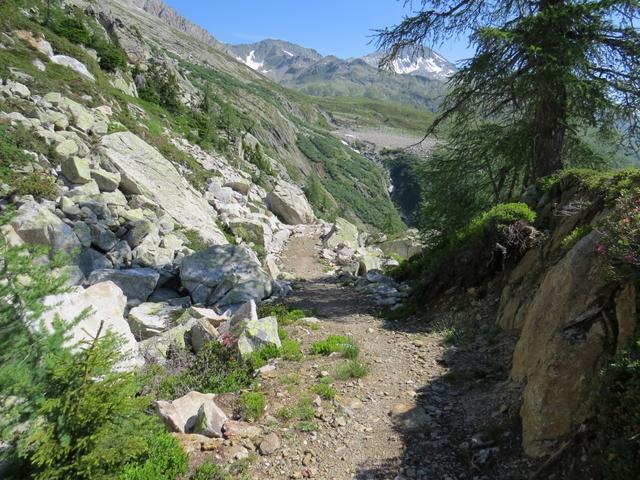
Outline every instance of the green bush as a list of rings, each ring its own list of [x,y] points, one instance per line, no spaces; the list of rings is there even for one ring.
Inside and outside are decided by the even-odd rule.
[[[250,144],[243,143],[243,149],[245,153],[245,157],[249,162],[258,167],[261,172],[269,176],[273,176],[274,172],[271,164],[268,159],[263,153],[261,148],[259,144],[256,144],[255,148],[252,148]]]
[[[269,316],[276,316],[278,325],[285,326],[293,324],[300,320],[306,316],[304,311],[298,309],[290,310],[287,306],[280,304],[281,305],[262,304],[258,306],[258,317],[263,318]]]
[[[104,41],[99,41],[94,46],[99,56],[99,62],[101,69],[102,69],[108,72],[114,72],[119,69],[122,70],[126,70],[128,65],[128,59],[126,54],[122,48],[117,44]]]
[[[335,398],[336,394],[336,390],[331,386],[330,381],[326,382],[325,381],[321,381],[313,387],[313,392],[320,396],[323,400],[331,400]]]
[[[431,247],[424,249],[422,253],[405,261],[398,267],[389,272],[394,278],[402,280],[423,280],[436,273],[444,266],[450,273],[455,271],[451,267],[457,256],[464,252],[476,250],[478,253],[474,259],[485,263],[484,267],[486,270],[486,261],[481,259],[481,255],[491,251],[492,247],[487,245],[494,243],[505,227],[521,222],[531,223],[535,222],[536,214],[524,203],[510,203],[508,204],[500,204],[477,216],[466,226],[456,231],[452,234],[441,238]],[[416,285],[414,291],[420,292],[424,285]],[[467,262],[467,268],[471,268],[472,262]]]
[[[356,360],[349,360],[337,368],[336,373],[336,377],[340,380],[357,379],[365,377],[369,372],[369,368],[365,365]]]
[[[82,21],[72,16],[64,16],[53,26],[54,32],[75,44],[84,45],[89,45],[91,38],[91,34]]]
[[[640,468],[640,337],[637,333],[630,347],[619,353],[607,369],[604,376],[604,380],[600,389],[600,398],[598,404],[598,436],[595,446],[597,457],[601,458],[602,477],[611,480],[624,480],[636,477]]]
[[[302,153],[317,166],[317,171],[324,172],[322,187],[335,201],[343,217],[350,219],[358,218],[364,223],[375,227],[388,233],[401,233],[405,228],[396,209],[390,199],[386,190],[386,179],[383,170],[369,160],[345,146],[336,138],[328,134],[315,132],[307,136],[299,134],[296,144]],[[309,185],[309,189],[315,189],[314,185]]]
[[[194,473],[190,478],[190,480],[234,480],[233,476],[225,472],[223,468],[217,465],[210,461],[206,461],[198,467]]]
[[[335,335],[331,335],[324,340],[315,342],[312,344],[311,349],[312,353],[327,356],[335,352],[341,352],[344,358],[354,359],[358,357],[359,353],[359,348],[353,339],[343,336]]]
[[[296,341],[287,339],[281,341],[282,345],[280,349],[280,355],[284,360],[295,361],[299,361],[303,356],[300,343]]]
[[[187,247],[197,252],[204,250],[210,246],[201,236],[198,231],[194,230],[186,230],[182,232],[185,236],[187,241],[186,244]]]
[[[242,360],[236,348],[229,348],[217,342],[209,342],[199,351],[192,365],[180,373],[168,376],[162,379],[156,393],[157,398],[173,399],[195,390],[205,393],[225,393],[236,392],[251,385],[253,369],[250,361]]]
[[[21,172],[26,167],[36,162],[33,156],[26,154],[25,150],[40,153],[47,153],[42,145],[33,140],[33,136],[23,126],[14,127],[0,124],[0,183],[6,183],[11,187],[13,192],[23,195],[33,195],[37,198],[54,199],[59,193],[52,176],[42,172]]]
[[[239,401],[239,410],[241,417],[249,421],[256,421],[263,415],[266,404],[265,396],[259,392],[248,392],[242,394]]]
[[[150,439],[146,456],[143,461],[138,464],[130,465],[125,468],[122,476],[122,480],[175,480],[180,475],[184,474],[187,470],[187,456],[182,449],[175,437],[165,432],[159,432]]]
[[[311,398],[301,398],[296,405],[280,408],[276,414],[279,418],[285,421],[293,420],[306,421],[310,421],[314,419],[314,413],[313,402]]]
[[[602,234],[602,238],[597,248],[598,252],[606,257],[610,276],[623,280],[638,280],[640,268],[640,188],[620,196],[615,202],[614,207],[606,219],[601,222],[598,229]]]
[[[41,198],[53,200],[58,196],[59,190],[55,182],[55,180],[51,175],[41,172],[32,172],[19,177],[15,182],[15,192],[21,195],[32,195],[37,198]]]

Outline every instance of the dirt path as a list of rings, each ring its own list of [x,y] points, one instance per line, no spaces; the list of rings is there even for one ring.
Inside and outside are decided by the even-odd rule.
[[[488,442],[478,459],[472,435],[490,417],[498,424],[508,412],[495,405],[495,391],[466,384],[451,382],[449,378],[457,362],[469,362],[490,371],[478,356],[457,359],[461,353],[442,344],[443,334],[425,330],[424,326],[390,324],[377,317],[373,303],[355,288],[342,286],[336,278],[325,273],[326,268],[318,261],[319,239],[317,232],[310,231],[292,238],[282,260],[284,270],[296,276],[294,294],[286,301],[289,306],[311,312],[320,320],[315,329],[305,325],[288,327],[289,335],[302,343],[304,352],[308,353],[311,343],[333,335],[345,335],[355,339],[360,348],[360,361],[369,367],[369,374],[362,379],[332,382],[338,395],[332,400],[316,401],[314,431],[304,432],[292,421],[284,424],[275,418],[283,407],[295,405],[302,398],[314,398],[313,388],[323,376],[334,376],[337,367],[347,361],[337,356],[322,357],[306,355],[300,362],[280,362],[276,370],[262,379],[269,401],[266,423],[272,422],[284,446],[276,454],[259,458],[253,465],[251,478],[260,479],[314,478],[331,480],[352,479],[468,479],[519,478],[519,466],[495,467],[493,440]],[[518,442],[515,437],[507,443]],[[503,434],[500,429],[494,436]]]

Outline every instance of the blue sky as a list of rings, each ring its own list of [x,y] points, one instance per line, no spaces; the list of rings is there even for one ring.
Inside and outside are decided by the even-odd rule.
[[[374,46],[368,43],[373,30],[397,24],[410,10],[404,7],[402,1],[389,0],[204,0],[164,0],[184,16],[207,29],[218,39],[226,43],[252,43],[267,38],[287,40],[316,50],[325,55],[332,54],[342,58],[361,56],[374,50]],[[436,50],[453,62],[470,56],[466,39],[452,39]]]

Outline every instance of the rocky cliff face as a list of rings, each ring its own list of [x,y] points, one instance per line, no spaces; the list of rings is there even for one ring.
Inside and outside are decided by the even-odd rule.
[[[167,5],[161,0],[121,0],[123,4],[143,10],[151,15],[157,17],[170,26],[182,31],[195,38],[205,43],[207,43],[219,48],[223,45],[213,37],[207,30],[196,24],[188,20],[182,16],[172,8]]]
[[[602,193],[591,193],[574,180],[557,184],[550,194],[530,198],[539,213],[538,223],[547,229],[547,238],[524,256],[509,274],[503,292],[497,321],[502,328],[519,332],[513,358],[511,379],[524,384],[521,408],[523,444],[526,453],[533,456],[542,456],[552,453],[560,440],[569,436],[593,414],[593,401],[598,389],[601,370],[618,350],[627,344],[636,322],[636,292],[633,284],[621,283],[606,276],[603,256],[597,252],[601,235],[598,231],[599,220],[607,213]],[[587,233],[581,239],[577,232]]]

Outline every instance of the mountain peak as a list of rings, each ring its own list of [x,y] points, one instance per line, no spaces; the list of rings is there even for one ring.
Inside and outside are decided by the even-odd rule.
[[[423,76],[429,78],[446,79],[455,73],[456,69],[455,65],[433,50],[427,47],[421,46],[415,47],[405,47],[386,68],[387,69],[401,75],[408,75]],[[361,58],[367,63],[372,66],[377,68],[384,57],[385,53],[381,51],[377,51]]]

